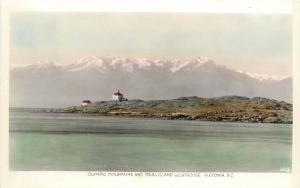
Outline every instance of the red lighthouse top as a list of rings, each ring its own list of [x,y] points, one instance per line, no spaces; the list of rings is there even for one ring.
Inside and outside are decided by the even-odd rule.
[[[119,92],[121,91],[117,90],[119,91],[112,94],[114,95],[123,96],[123,94]]]

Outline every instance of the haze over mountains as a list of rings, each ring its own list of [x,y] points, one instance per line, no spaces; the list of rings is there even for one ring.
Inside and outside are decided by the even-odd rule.
[[[15,107],[62,107],[80,104],[83,99],[89,99],[93,101],[106,100],[110,100],[112,92],[118,89],[129,99],[141,99],[145,100],[154,99],[169,99],[187,96],[214,97],[229,95],[235,95],[251,97],[257,96],[292,102],[292,79],[265,75],[261,75],[229,69],[226,67],[215,64],[212,60],[206,57],[201,57],[189,60],[153,60],[141,58],[134,59],[109,57],[100,57],[94,56],[69,64],[60,64],[53,62],[46,62],[17,67],[12,68],[10,72],[10,106]]]

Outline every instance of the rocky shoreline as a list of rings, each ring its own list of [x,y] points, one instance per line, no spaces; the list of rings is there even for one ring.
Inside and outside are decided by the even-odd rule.
[[[195,97],[182,97],[177,99],[165,100],[151,100],[147,101],[139,100],[131,100],[119,102],[117,101],[100,101],[84,106],[75,106],[58,109],[43,109],[42,112],[67,113],[76,113],[95,114],[105,116],[138,117],[155,118],[174,120],[190,120],[213,121],[236,122],[268,123],[275,123],[292,124],[292,104],[281,101],[258,97],[251,98],[236,96],[229,96],[213,98],[202,98],[193,96]]]

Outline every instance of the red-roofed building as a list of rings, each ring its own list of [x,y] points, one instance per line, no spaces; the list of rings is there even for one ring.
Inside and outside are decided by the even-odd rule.
[[[123,95],[124,94],[120,93],[119,89],[117,92],[113,93],[112,98],[112,100],[117,101],[121,101],[126,100]]]
[[[83,106],[85,106],[92,103],[90,100],[83,100],[81,104]]]

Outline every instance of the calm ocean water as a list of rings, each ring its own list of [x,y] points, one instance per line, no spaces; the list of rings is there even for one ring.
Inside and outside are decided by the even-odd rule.
[[[291,168],[292,132],[292,126],[280,124],[257,124],[213,122],[161,120],[132,118],[105,117],[77,114],[11,112],[10,117],[10,170],[60,170],[89,171],[93,170],[120,171],[219,171],[246,172],[277,172]]]

